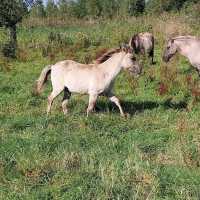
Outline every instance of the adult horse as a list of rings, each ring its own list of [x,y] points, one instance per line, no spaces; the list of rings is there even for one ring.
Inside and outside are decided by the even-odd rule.
[[[110,50],[98,58],[94,64],[82,64],[71,60],[67,60],[61,61],[53,65],[48,66],[43,69],[37,81],[36,89],[38,93],[40,93],[47,78],[50,73],[53,91],[51,93],[48,98],[47,114],[50,112],[51,106],[55,97],[59,95],[64,90],[64,95],[62,103],[62,106],[64,114],[67,114],[67,104],[72,92],[73,93],[89,94],[89,102],[87,110],[87,116],[93,109],[97,99],[98,95],[104,95],[108,97],[110,101],[115,103],[119,109],[121,116],[124,116],[124,113],[118,98],[113,94],[112,90],[115,78],[119,73],[122,69],[126,69],[135,75],[141,74],[141,68],[133,55],[132,49],[126,45],[120,48]]]
[[[200,76],[200,39],[196,37],[192,36],[179,36],[168,40],[167,45],[164,51],[163,57],[163,61],[167,62],[171,61],[170,60],[177,52],[184,56],[188,59],[192,66],[194,66],[197,70]]]
[[[133,49],[136,54],[138,54],[140,53],[144,55],[145,54],[147,54],[150,59],[151,57],[151,64],[155,63],[154,62],[154,38],[153,34],[152,34],[148,32],[143,32],[145,33],[140,33],[136,34],[130,39],[129,44]]]

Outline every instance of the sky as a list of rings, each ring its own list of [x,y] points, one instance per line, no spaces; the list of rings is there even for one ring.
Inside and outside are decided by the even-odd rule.
[[[46,4],[48,0],[43,0],[44,4],[46,5]],[[54,0],[55,4],[58,0]]]
[[[46,6],[46,2],[49,0],[43,0],[43,1]],[[54,2],[57,2],[59,0],[54,0]],[[146,2],[150,0],[145,0]]]
[[[44,4],[45,6],[48,0],[43,0]],[[60,0],[54,0],[55,3],[59,1]],[[146,2],[150,0],[145,0]]]

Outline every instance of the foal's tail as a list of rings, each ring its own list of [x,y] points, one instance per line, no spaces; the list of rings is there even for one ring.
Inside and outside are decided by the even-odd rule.
[[[35,93],[39,95],[42,91],[44,85],[47,80],[48,76],[51,72],[51,69],[52,65],[49,65],[47,66],[42,70],[40,75],[36,82],[36,84]]]

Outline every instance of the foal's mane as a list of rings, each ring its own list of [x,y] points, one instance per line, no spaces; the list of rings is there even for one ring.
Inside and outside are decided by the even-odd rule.
[[[96,64],[100,64],[106,61],[113,56],[113,54],[120,52],[120,48],[114,48],[116,49],[105,50],[105,49],[101,52],[100,53],[97,57],[95,61]]]

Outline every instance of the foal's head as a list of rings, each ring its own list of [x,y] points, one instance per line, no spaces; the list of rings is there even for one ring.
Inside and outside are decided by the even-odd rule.
[[[141,73],[142,69],[141,64],[140,66],[136,59],[136,58],[133,54],[133,48],[128,45],[125,45],[121,46],[120,50],[125,53],[125,56],[124,56],[121,64],[123,68],[128,70],[132,75],[137,76]]]
[[[173,56],[174,55],[176,54],[177,50],[177,46],[175,42],[175,39],[170,39],[169,41],[168,39],[167,45],[164,51],[163,57],[163,61],[166,62],[170,61],[170,60]]]
[[[122,45],[120,48],[112,49],[105,52],[104,50],[101,56],[101,53],[100,56],[96,59],[95,63],[98,64],[100,64],[106,61],[115,55],[119,55],[119,56],[123,54],[123,57],[121,61],[120,66],[121,67],[124,69],[125,69],[132,73],[131,74],[135,76],[140,74],[142,70],[141,66],[140,66],[136,60],[135,56],[133,54],[133,48],[128,45]]]

